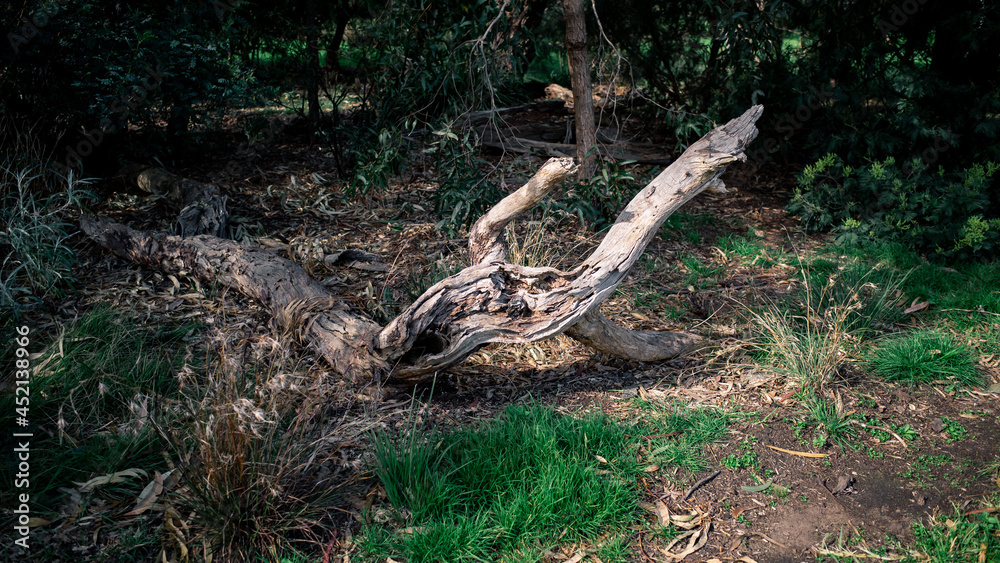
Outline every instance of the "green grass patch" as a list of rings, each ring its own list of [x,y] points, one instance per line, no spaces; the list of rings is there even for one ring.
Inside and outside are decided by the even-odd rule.
[[[756,257],[761,251],[763,247],[758,237],[751,231],[745,236],[727,234],[718,238],[717,245],[726,255],[734,255],[746,259]]]
[[[921,319],[967,334],[981,353],[986,355],[1000,353],[1000,266],[1000,260],[983,261],[945,265],[929,262],[911,249],[897,243],[866,243],[856,246],[830,246],[829,251],[899,275],[907,274],[899,285],[902,297],[895,309],[900,310],[912,302],[927,302],[928,306],[918,314]]]
[[[679,466],[694,472],[704,467],[701,445],[721,438],[726,426],[725,416],[711,411],[662,410],[653,422],[637,425],[621,424],[601,415],[565,416],[548,407],[530,405],[507,408],[503,416],[472,428],[438,432],[411,427],[403,436],[376,434],[374,469],[394,510],[394,523],[368,525],[359,544],[371,558],[400,557],[408,561],[539,560],[546,549],[561,543],[594,542],[608,532],[638,520],[639,478],[651,464]],[[622,560],[622,546],[604,541],[599,549],[606,550],[610,560]],[[680,438],[652,438],[670,432],[682,432]]]
[[[665,221],[660,232],[662,238],[667,241],[685,240],[690,243],[697,245],[701,243],[703,238],[702,229],[717,223],[718,219],[710,213],[691,213],[680,211],[672,214]]]
[[[718,266],[704,263],[699,257],[691,254],[686,254],[680,259],[687,272],[683,284],[703,288],[708,287],[716,283],[725,270],[724,266]]]
[[[912,384],[945,381],[953,385],[964,386],[973,386],[981,383],[982,377],[977,368],[972,352],[967,346],[958,343],[938,329],[923,329],[884,337],[869,355],[865,364],[872,373],[889,381],[898,381]]]
[[[31,418],[38,424],[32,444],[32,499],[40,511],[56,511],[63,496],[57,489],[101,475],[136,467],[150,473],[155,469],[164,469],[161,440],[152,426],[160,398],[177,391],[176,371],[183,365],[184,337],[199,329],[197,324],[184,324],[157,328],[138,325],[134,312],[118,312],[101,305],[65,327],[61,335],[36,362],[32,379]],[[99,492],[108,502],[120,502],[129,494],[133,500],[147,483],[140,478],[102,487]],[[13,402],[12,393],[0,403]]]
[[[979,561],[987,563],[1000,563],[1000,518],[996,512],[983,512],[967,515],[957,508],[951,515],[943,514],[934,519],[929,519],[927,523],[917,522],[913,524],[915,539],[915,548],[921,556],[906,559],[906,561],[924,561],[941,562],[964,561]],[[994,494],[994,508],[1000,499]]]

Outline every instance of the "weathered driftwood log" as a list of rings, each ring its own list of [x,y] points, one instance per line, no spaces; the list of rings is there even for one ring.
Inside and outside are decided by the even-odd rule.
[[[211,184],[206,184],[180,176],[163,169],[154,167],[138,167],[126,174],[127,180],[148,193],[163,196],[173,208],[179,210],[176,228],[176,232],[182,236],[208,234],[218,237],[224,237],[228,220],[227,197],[222,195],[217,187]]]
[[[571,159],[550,159],[528,183],[495,206],[472,227],[469,241],[472,266],[434,285],[384,328],[349,310],[300,267],[284,259],[207,235],[186,238],[139,232],[111,222],[84,219],[81,226],[88,235],[117,254],[145,266],[173,273],[186,273],[232,286],[268,307],[282,330],[295,333],[325,359],[338,372],[355,377],[388,375],[396,380],[417,381],[463,360],[479,346],[493,342],[530,342],[565,333],[603,352],[646,361],[676,356],[699,346],[702,339],[690,334],[626,330],[600,315],[599,306],[622,281],[666,219],[674,211],[706,188],[720,185],[719,177],[729,163],[746,158],[742,152],[758,133],[754,125],[763,109],[756,105],[741,116],[705,135],[648,185],[626,207],[596,250],[571,271],[515,265],[508,262],[501,234],[508,223],[532,207],[577,169]]]

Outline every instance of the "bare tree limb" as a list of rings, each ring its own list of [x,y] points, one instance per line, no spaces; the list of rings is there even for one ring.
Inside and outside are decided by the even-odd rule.
[[[469,238],[473,265],[433,286],[384,328],[349,310],[300,267],[281,258],[207,235],[185,238],[140,232],[109,222],[83,219],[83,230],[97,242],[131,261],[167,272],[186,273],[227,284],[263,303],[271,312],[282,330],[296,332],[338,372],[356,377],[387,374],[398,380],[418,381],[463,360],[479,346],[493,342],[533,342],[564,332],[604,352],[641,360],[662,359],[684,353],[699,345],[700,338],[689,334],[625,330],[601,316],[598,309],[628,273],[665,220],[676,209],[707,188],[721,186],[720,176],[728,164],[745,158],[744,149],[758,135],[754,125],[763,111],[758,105],[701,139],[634,197],[595,251],[571,271],[528,267],[507,263],[500,234],[510,221],[533,206],[575,170],[569,159],[554,159],[545,164],[531,180],[480,219]]]

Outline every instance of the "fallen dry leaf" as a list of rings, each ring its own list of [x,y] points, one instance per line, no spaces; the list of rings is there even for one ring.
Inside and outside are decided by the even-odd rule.
[[[776,446],[767,445],[767,447],[780,452],[803,457],[818,458],[824,458],[828,457],[828,454],[805,452],[784,449]]]
[[[138,468],[133,468],[93,478],[83,483],[75,482],[81,492],[88,492],[101,485],[110,484],[121,482],[134,477],[143,477],[147,476],[147,472]]]
[[[158,471],[154,471],[154,479],[144,489],[137,498],[137,502],[132,510],[122,516],[132,516],[140,514],[151,508],[163,490],[163,486],[164,478],[169,476],[172,470],[165,475],[161,475]]]
[[[665,526],[669,526],[671,521],[670,519],[671,515],[669,510],[667,506],[661,501],[656,499],[655,504],[655,508],[657,516],[659,520],[660,525]]]

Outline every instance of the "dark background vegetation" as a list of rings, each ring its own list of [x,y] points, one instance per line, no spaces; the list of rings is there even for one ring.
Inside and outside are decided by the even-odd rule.
[[[440,128],[462,112],[532,99],[547,82],[568,82],[560,3],[532,0],[506,2],[446,1],[299,0],[290,2],[214,1],[15,1],[0,6],[7,39],[0,48],[0,139],[7,164],[42,157],[55,172],[107,177],[117,172],[125,161],[170,163],[227,147],[210,145],[226,111],[273,102],[281,92],[298,92],[296,111],[314,143],[331,147],[350,196],[380,186],[406,166],[405,147],[419,133]],[[591,49],[599,82],[617,80],[641,95],[641,118],[670,129],[682,145],[757,102],[767,106],[760,136],[749,155],[751,167],[764,173],[775,160],[805,166],[830,153],[836,157],[802,184],[792,206],[811,229],[834,229],[849,237],[887,237],[905,241],[933,256],[967,258],[995,253],[1000,239],[1000,197],[990,188],[999,148],[1000,7],[979,1],[818,2],[795,1],[675,2],[627,0],[594,3],[601,25],[590,11]],[[443,208],[461,201],[474,213],[488,206],[497,195],[474,189],[457,197],[452,192],[480,184],[467,157],[442,172]]]

